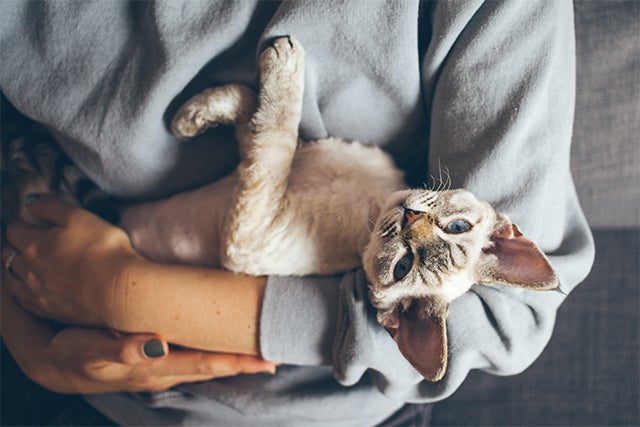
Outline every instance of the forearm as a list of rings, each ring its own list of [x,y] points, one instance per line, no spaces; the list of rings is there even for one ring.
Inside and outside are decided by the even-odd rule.
[[[120,290],[119,307],[115,307],[111,327],[128,332],[151,332],[159,334],[170,342],[188,347],[211,351],[259,355],[258,330],[259,318],[265,282],[265,278],[239,275],[224,270],[152,263],[146,260],[138,260],[131,265],[123,276]]]

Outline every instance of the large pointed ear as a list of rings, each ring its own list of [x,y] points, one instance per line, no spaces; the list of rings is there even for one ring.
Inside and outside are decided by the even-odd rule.
[[[403,355],[422,376],[429,381],[436,382],[442,379],[446,371],[448,356],[447,345],[446,317],[448,305],[431,298],[421,298],[404,305],[400,304],[388,318],[388,322],[382,321],[382,323],[394,339]]]
[[[538,290],[551,290],[559,287],[559,280],[554,270],[543,252],[531,241],[524,236],[515,225],[505,218],[500,219],[490,238],[490,246],[484,249],[475,270],[476,282],[482,284],[490,284],[495,283]]]

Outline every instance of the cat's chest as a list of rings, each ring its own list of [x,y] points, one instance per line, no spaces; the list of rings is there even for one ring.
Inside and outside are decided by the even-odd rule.
[[[280,241],[278,247],[286,254],[296,254],[295,259],[289,256],[285,267],[294,274],[327,273],[342,271],[362,265],[362,253],[377,218],[389,194],[404,187],[402,173],[398,171],[390,157],[378,149],[357,143],[348,143],[334,139],[304,145],[298,149],[293,163],[287,191],[287,212],[283,215],[282,226],[287,230],[274,230]]]

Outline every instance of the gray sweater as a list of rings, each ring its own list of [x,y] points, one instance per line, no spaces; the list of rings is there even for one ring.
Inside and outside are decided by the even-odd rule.
[[[1,89],[10,101],[26,115],[49,126],[65,150],[100,186],[116,195],[136,200],[166,195],[201,184],[230,172],[238,159],[229,132],[223,129],[207,132],[198,143],[181,144],[169,134],[166,123],[184,100],[208,86],[236,81],[256,86],[256,55],[277,35],[297,36],[308,54],[301,134],[306,139],[339,136],[381,146],[393,155],[412,186],[425,185],[445,167],[454,187],[464,187],[506,212],[549,256],[567,293],[587,275],[593,256],[593,244],[568,169],[575,94],[575,64],[572,2],[567,0],[514,2],[452,1],[431,2],[334,0],[287,2],[226,1],[90,2],[30,2],[0,1]],[[138,394],[118,393],[86,397],[91,404],[122,425],[304,425],[361,426],[379,423],[407,402],[433,402],[450,396],[473,368],[503,376],[521,372],[539,356],[552,334],[556,310],[565,298],[557,293],[539,293],[504,287],[475,287],[452,304],[448,320],[450,362],[446,377],[439,383],[427,382],[404,360],[367,301],[365,276],[359,270],[332,277],[269,277],[260,320],[260,347],[264,358],[285,363],[275,375],[252,375],[181,386],[165,392]]]

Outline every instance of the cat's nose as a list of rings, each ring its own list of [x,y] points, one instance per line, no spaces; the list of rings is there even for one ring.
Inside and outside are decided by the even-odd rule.
[[[410,209],[406,208],[404,212],[403,224],[402,225],[403,228],[407,228],[420,219],[424,216],[424,212],[417,211]]]

